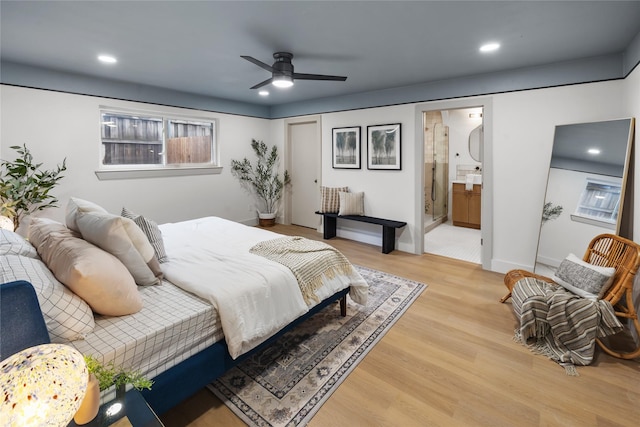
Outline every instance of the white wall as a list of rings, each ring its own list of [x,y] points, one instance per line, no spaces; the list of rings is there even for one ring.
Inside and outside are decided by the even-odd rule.
[[[395,106],[326,114],[322,114],[322,185],[331,187],[346,186],[353,192],[364,192],[365,214],[400,221],[406,221],[408,225],[396,233],[397,240],[396,249],[413,253],[415,225],[413,219],[417,204],[414,196],[416,176],[415,163],[413,159],[414,147],[416,143],[422,144],[422,136],[417,142],[414,133],[414,105]],[[367,126],[388,124],[401,123],[401,170],[367,170]],[[361,126],[361,169],[332,169],[332,128]],[[338,236],[354,239],[377,245],[381,244],[381,227],[349,221],[341,221],[338,226]]]
[[[512,268],[533,269],[553,141],[555,125],[614,119],[629,116],[622,103],[625,81],[610,81],[495,95],[493,99],[493,116],[494,190],[493,221],[494,227],[492,271],[505,272]]]
[[[119,214],[123,205],[160,223],[213,215],[250,223],[255,222],[255,212],[249,212],[248,205],[253,201],[241,188],[237,180],[230,173],[230,159],[253,158],[250,143],[252,138],[262,139],[269,143],[270,124],[269,120],[123,101],[0,85],[1,111],[0,153],[3,158],[15,158],[15,153],[9,146],[26,144],[34,156],[35,161],[44,163],[43,168],[52,169],[66,157],[68,168],[54,193],[60,201],[60,206],[64,208],[70,195],[97,202],[111,212]],[[223,172],[219,175],[214,175],[99,181],[95,174],[99,164],[100,131],[99,109],[101,105],[113,107],[130,108],[214,118],[218,120],[218,138]],[[64,209],[47,209],[37,214],[59,220],[64,218]]]
[[[83,197],[101,204],[110,211],[117,212],[125,205],[161,223],[209,215],[216,215],[243,222],[254,220],[254,213],[247,211],[251,198],[243,192],[229,171],[230,159],[251,156],[249,141],[254,137],[282,146],[284,138],[284,120],[268,120],[174,108],[0,85],[1,109],[2,115],[0,153],[7,157],[9,146],[26,143],[37,159],[52,167],[67,156],[69,169],[55,192],[64,207],[69,196]],[[605,120],[631,116],[640,117],[640,72],[636,70],[629,79],[493,95],[493,172],[493,255],[490,269],[501,272],[514,268],[532,268],[536,252],[542,207],[555,125]],[[365,212],[370,215],[405,221],[409,224],[399,234],[397,249],[413,253],[416,233],[421,233],[422,227],[415,224],[416,209],[420,209],[415,198],[422,181],[414,157],[417,143],[422,146],[422,136],[415,137],[415,103],[395,106],[322,114],[322,185],[331,186],[347,185],[354,191],[365,191]],[[223,170],[221,175],[109,181],[98,181],[94,173],[98,164],[99,125],[98,105],[172,111],[186,114],[193,112],[219,119],[219,137]],[[402,171],[366,170],[367,125],[401,123]],[[362,170],[331,169],[331,128],[362,125]],[[345,221],[338,231],[338,235],[378,245],[381,240],[379,227]],[[60,220],[63,215],[61,210],[48,210],[43,214]],[[636,225],[640,223],[640,197],[635,198]]]

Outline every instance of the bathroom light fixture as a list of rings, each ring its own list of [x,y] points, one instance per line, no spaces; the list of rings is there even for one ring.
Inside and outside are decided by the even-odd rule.
[[[262,96],[268,96],[269,94],[269,92],[265,90],[261,90],[260,92],[259,90],[259,95]]]
[[[470,113],[469,116],[469,118],[473,119],[482,118],[482,113]]]
[[[483,45],[479,48],[480,52],[486,53],[495,51],[499,49],[500,48],[500,44],[495,42],[491,42]]]
[[[110,55],[104,55],[104,54],[98,56],[98,60],[104,63],[111,64],[118,62],[116,61],[118,60],[114,57]]]
[[[293,86],[293,80],[291,76],[283,75],[279,75],[281,76],[275,76],[273,79],[272,84],[277,87],[280,88],[288,88],[292,86]]]
[[[587,151],[589,154],[596,155],[600,154],[601,151],[599,149],[595,148],[591,148]]]

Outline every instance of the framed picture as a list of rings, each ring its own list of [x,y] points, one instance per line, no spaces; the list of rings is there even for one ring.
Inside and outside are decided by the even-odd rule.
[[[367,156],[367,168],[377,170],[401,170],[401,124],[395,124],[367,126],[368,135]]]
[[[353,127],[333,128],[332,147],[332,164],[333,168],[344,169],[361,169],[361,129],[359,125]]]

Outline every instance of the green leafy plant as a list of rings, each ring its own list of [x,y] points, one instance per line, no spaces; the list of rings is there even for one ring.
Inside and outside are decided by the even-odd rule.
[[[234,160],[231,161],[231,172],[247,189],[257,197],[262,206],[265,210],[258,210],[264,213],[277,213],[278,204],[283,194],[284,186],[290,184],[290,176],[285,169],[282,179],[277,170],[279,162],[279,158],[276,145],[269,150],[268,146],[262,141],[252,139],[251,146],[257,157],[257,162],[253,164],[245,157],[242,161]]]
[[[552,220],[560,216],[563,210],[563,207],[559,205],[553,206],[552,202],[548,202],[544,204],[543,210],[542,223]]]
[[[125,370],[117,368],[112,361],[106,365],[102,365],[95,357],[85,354],[84,358],[87,368],[90,373],[94,374],[99,383],[99,387],[101,391],[105,390],[112,386],[116,386],[116,388],[123,387],[127,384],[131,384],[135,388],[139,390],[146,389],[150,389],[153,384],[152,380],[147,379],[138,372],[129,370]]]
[[[66,171],[66,159],[53,170],[41,170],[42,163],[33,163],[33,157],[26,145],[20,146],[11,146],[10,148],[16,150],[19,156],[15,161],[2,160],[0,164],[2,171],[0,178],[0,210],[3,216],[12,217],[14,224],[14,229],[18,229],[22,218],[36,211],[57,206],[58,199],[49,193],[63,177],[62,172]]]

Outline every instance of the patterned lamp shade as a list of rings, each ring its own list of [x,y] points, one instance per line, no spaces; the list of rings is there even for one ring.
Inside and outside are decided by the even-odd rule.
[[[0,426],[66,426],[71,420],[81,403],[85,394],[88,378],[87,368],[82,355],[72,347],[60,344],[45,344],[26,349],[7,358],[0,363],[0,388],[2,393],[0,397]]]

